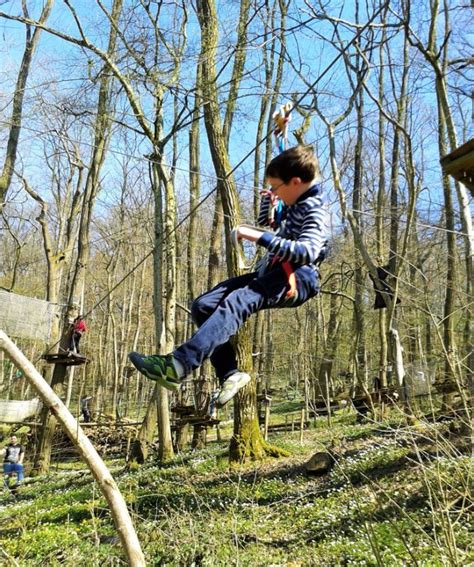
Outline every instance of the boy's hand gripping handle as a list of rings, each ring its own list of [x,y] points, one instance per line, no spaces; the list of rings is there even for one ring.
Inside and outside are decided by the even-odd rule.
[[[253,268],[254,260],[247,264],[247,259],[240,241],[244,239],[255,242],[258,240],[259,235],[263,234],[265,230],[246,224],[239,225],[231,231],[231,237],[233,245],[236,247],[238,254],[238,266],[239,270],[249,270]],[[248,228],[247,235],[245,234],[246,230]]]

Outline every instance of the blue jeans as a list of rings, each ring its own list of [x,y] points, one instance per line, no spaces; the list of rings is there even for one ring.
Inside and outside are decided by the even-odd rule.
[[[269,271],[260,276],[255,272],[225,280],[209,291],[198,297],[192,304],[191,312],[193,320],[199,328],[192,337],[173,352],[173,356],[183,365],[186,374],[190,374],[192,370],[201,366],[205,359],[209,358],[221,383],[231,374],[237,370],[237,365],[235,352],[229,340],[239,329],[251,315],[261,310],[280,307],[298,307],[319,292],[319,275],[311,266],[301,266],[295,269],[298,295],[296,301],[290,305],[285,302],[289,285],[286,275],[278,264]]]
[[[8,463],[8,462],[3,464],[3,470],[5,475],[9,475],[12,473],[17,473],[17,482],[19,483],[24,480],[24,469],[22,463]],[[8,486],[8,478],[6,478],[4,483],[7,488]]]

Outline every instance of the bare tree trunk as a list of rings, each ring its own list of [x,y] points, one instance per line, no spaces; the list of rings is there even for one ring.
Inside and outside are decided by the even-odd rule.
[[[26,44],[15,88],[13,100],[13,107],[10,122],[10,126],[4,163],[0,177],[0,211],[2,210],[11,182],[14,170],[17,154],[17,149],[21,130],[23,107],[24,96],[31,63],[34,54],[41,34],[41,28],[36,27],[32,34],[30,25],[26,23]],[[44,25],[48,18],[54,4],[54,0],[47,0],[43,7],[40,17],[38,21]],[[25,18],[29,18],[28,11],[26,5],[26,0],[22,0],[22,5]]]
[[[225,216],[226,252],[228,270],[231,275],[237,274],[237,252],[231,245],[231,229],[240,223],[240,208],[234,180],[229,174],[231,169],[221,122],[217,92],[215,60],[218,37],[217,33],[218,27],[217,15],[214,0],[198,0],[198,14],[201,30],[201,46],[203,81],[203,96],[207,103],[204,108],[204,119],[212,158],[216,174],[219,179],[219,190],[221,194]],[[256,404],[256,382],[254,377],[249,386],[235,397],[234,432],[230,446],[230,460],[239,461],[248,457],[261,457],[266,451],[266,445],[260,432]],[[236,351],[238,368],[246,372],[252,373],[251,342],[249,329],[246,325],[234,339],[233,344]]]
[[[158,160],[162,157],[157,155],[158,159],[155,159],[152,165],[152,183],[155,200],[155,231],[156,245],[154,251],[154,305],[156,341],[159,346],[159,351],[163,348],[172,347],[169,333],[174,333],[174,326],[170,329],[166,328],[166,323],[174,323],[175,295],[173,281],[171,290],[167,290],[166,309],[171,310],[166,317],[162,299],[164,278],[163,273],[164,247],[164,238],[166,219],[163,224],[164,211],[161,187],[159,165]],[[169,407],[169,398],[167,390],[157,385],[156,393],[158,434],[159,440],[159,457],[161,461],[171,458],[174,454],[171,435]],[[167,284],[175,271],[175,257],[168,258],[166,279]],[[167,242],[171,254],[175,253],[175,237],[174,233],[170,235],[173,242]],[[147,425],[147,429],[151,435],[151,428]]]
[[[199,118],[201,99],[200,95],[201,73],[201,65],[198,63],[196,75],[194,107],[192,117],[193,121],[189,133],[189,160],[190,164],[189,181],[189,218],[187,248],[187,284],[188,296],[190,300],[196,298],[196,289],[195,278],[197,241],[196,240],[197,218],[197,212],[196,208],[199,200],[200,190],[200,127]]]
[[[175,230],[176,222],[176,208],[173,188],[168,177],[164,182],[166,199],[165,216],[165,222],[166,246],[164,251],[166,255],[166,303],[164,316],[165,330],[164,340],[163,351],[168,352],[174,348],[175,344],[176,289],[176,234]],[[162,462],[168,460],[174,456],[173,446],[171,433],[169,407],[169,391],[160,387],[158,401],[158,423],[159,445],[159,458]],[[161,323],[157,321],[157,337]],[[155,294],[160,293],[157,288]]]
[[[382,263],[382,259],[385,255],[385,244],[383,220],[383,214],[386,196],[385,171],[385,121],[383,113],[379,111],[378,133],[379,155],[379,176],[378,181],[377,204],[376,231],[378,261]],[[388,347],[386,327],[387,323],[386,318],[386,309],[379,309],[378,321],[380,342],[379,363],[379,369],[378,373],[380,385],[382,389],[387,388]],[[384,101],[384,70],[385,66],[384,53],[386,37],[386,30],[384,26],[382,33],[381,45],[379,49],[379,90],[378,95],[379,101]],[[385,25],[386,14],[386,10],[382,17],[382,25]]]
[[[356,341],[354,345],[355,373],[356,379],[364,392],[368,386],[367,377],[367,362],[365,320],[363,296],[362,292],[364,288],[364,275],[362,269],[362,263],[360,253],[355,246],[356,253],[355,257],[354,280],[355,287],[354,292],[353,316],[354,334]],[[359,230],[363,233],[361,212],[362,208],[362,159],[363,137],[363,112],[364,104],[362,91],[358,93],[355,104],[357,119],[357,134],[354,157],[354,179],[352,204],[354,220]],[[357,73],[363,73],[359,69]]]
[[[100,185],[99,180],[100,171],[104,162],[110,132],[111,118],[109,106],[111,77],[106,71],[102,76],[100,84],[97,111],[94,129],[94,147],[85,187],[81,213],[78,241],[78,255],[75,270],[69,291],[68,308],[65,316],[60,347],[67,351],[69,347],[71,329],[69,323],[77,313],[78,307],[75,303],[75,299],[82,284],[89,257],[89,233],[94,203]],[[35,469],[38,473],[43,474],[49,471],[52,444],[55,428],[55,418],[43,411],[43,421],[44,425],[39,442],[38,453]],[[61,391],[65,379],[67,367],[63,365],[55,365],[51,385],[55,392]],[[117,32],[115,27],[111,26],[109,37],[108,53],[112,58],[115,50]],[[117,22],[122,8],[122,0],[114,0],[113,11],[114,22]]]
[[[452,151],[457,147],[456,128],[449,103],[447,77],[449,40],[451,35],[451,27],[449,21],[449,7],[445,1],[441,10],[439,0],[434,0],[430,3],[431,13],[429,36],[425,46],[410,27],[410,13],[411,3],[406,3],[405,18],[409,40],[422,54],[433,70],[435,78],[439,123],[439,148],[441,159],[447,152],[447,140]],[[456,349],[454,333],[455,297],[455,276],[455,235],[449,232],[454,228],[453,207],[449,180],[443,176],[443,192],[445,200],[446,229],[448,263],[445,303],[444,331],[445,369],[445,380],[448,384],[443,402],[443,407],[448,408],[452,402],[449,383],[456,386],[461,394],[467,415],[472,417],[472,402],[474,398],[473,359],[470,332],[472,324],[472,307],[468,306],[465,311],[464,322],[465,335],[467,339],[466,350],[471,353],[468,359],[469,365],[467,371],[469,404],[464,395],[461,378],[457,370],[459,361]],[[471,290],[473,278],[474,234],[468,196],[465,186],[459,183],[455,183],[460,209],[466,256],[466,272],[467,290]],[[437,33],[441,27],[437,19],[441,11],[444,16],[444,35],[440,48],[437,44]],[[471,425],[471,443],[473,443],[474,429]]]
[[[230,90],[227,101],[226,110],[223,127],[223,136],[227,146],[229,142],[231,130],[240,83],[242,79],[246,58],[247,37],[248,17],[251,4],[250,0],[240,0],[240,10],[234,61],[233,65],[232,76],[230,82]]]
[[[131,463],[143,464],[146,460],[148,456],[150,443],[153,441],[157,427],[157,422],[158,402],[159,394],[158,389],[161,387],[157,384],[155,384],[151,399],[147,406],[145,417],[140,427],[137,438],[133,442],[131,447],[130,458]]]
[[[317,382],[320,396],[326,398],[327,385],[331,383],[333,365],[337,351],[340,322],[338,319],[339,310],[337,306],[337,299],[336,288],[337,281],[333,277],[331,284],[331,291],[329,312],[330,312],[327,331],[326,345],[322,354],[322,358],[319,370]],[[326,404],[330,404],[330,400],[326,400]]]

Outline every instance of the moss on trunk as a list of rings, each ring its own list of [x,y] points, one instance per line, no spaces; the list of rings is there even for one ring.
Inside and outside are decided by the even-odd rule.
[[[258,418],[256,387],[256,379],[253,375],[251,382],[235,397],[234,416],[234,428],[229,449],[229,462],[243,462],[249,459],[256,460],[271,456],[275,457],[286,456],[287,452],[268,443],[264,438],[260,430]],[[251,343],[249,327],[245,326],[238,334],[234,341],[234,347],[236,351],[238,365],[241,370],[251,373],[252,362],[251,357]]]

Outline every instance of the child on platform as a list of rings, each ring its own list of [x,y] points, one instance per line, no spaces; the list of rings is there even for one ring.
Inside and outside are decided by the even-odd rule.
[[[87,330],[86,322],[85,321],[84,316],[80,315],[74,319],[71,337],[70,351],[77,354],[80,354],[79,343],[83,335]]]
[[[268,250],[258,271],[225,280],[209,291],[200,296],[193,302],[191,310],[193,320],[198,328],[194,335],[170,354],[145,356],[135,352],[129,354],[130,360],[141,373],[169,389],[178,389],[183,379],[209,358],[214,367],[221,386],[216,405],[221,407],[233,398],[238,391],[250,381],[250,376],[237,368],[236,355],[229,340],[252,314],[264,309],[284,307],[297,307],[316,295],[319,290],[319,264],[327,254],[328,232],[328,213],[323,198],[318,161],[311,146],[298,146],[284,151],[273,159],[266,168],[265,175],[270,189],[262,199],[258,223],[278,228],[278,232],[263,232],[247,226],[238,227],[237,238],[249,240]],[[271,205],[280,199],[282,204],[276,221],[269,213]]]

